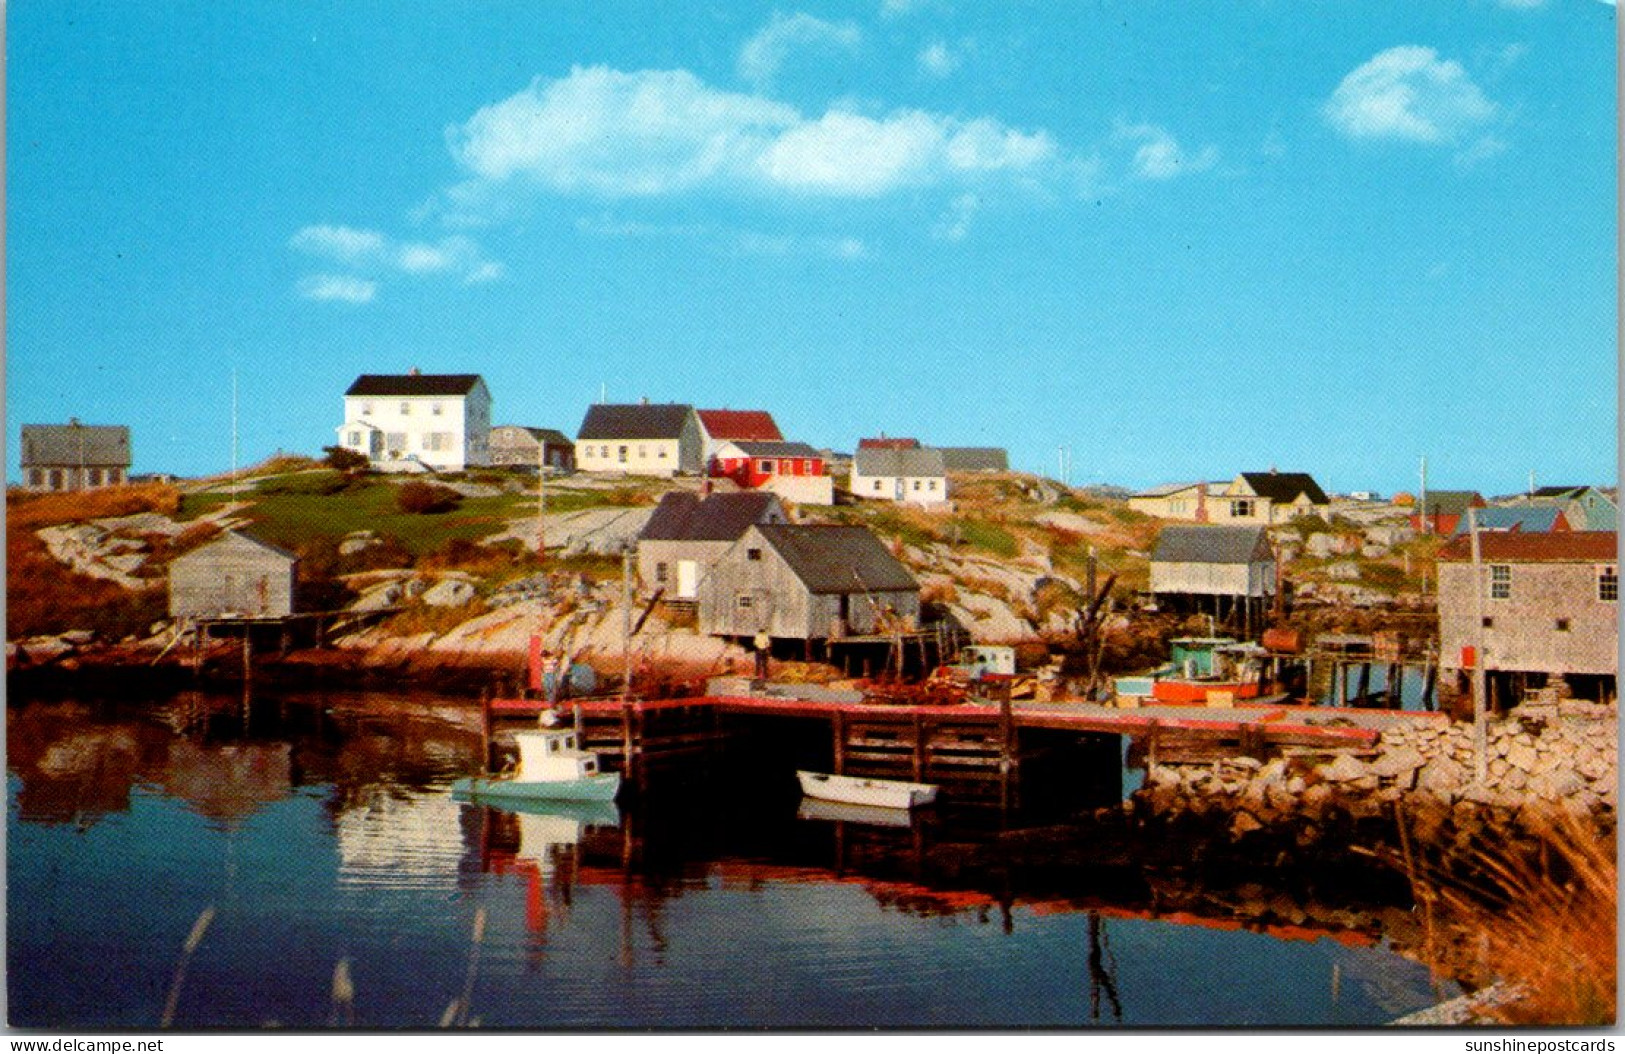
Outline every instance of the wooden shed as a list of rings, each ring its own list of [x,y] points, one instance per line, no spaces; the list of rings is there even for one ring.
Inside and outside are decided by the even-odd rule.
[[[755,524],[716,563],[699,587],[699,627],[702,632],[716,636],[749,637],[763,631],[775,639],[826,640],[882,633],[898,627],[913,629],[920,618],[920,585],[873,533],[860,526],[835,525]]]
[[[1215,525],[1166,525],[1159,534],[1150,561],[1150,589],[1160,606],[1206,610],[1222,616],[1242,611],[1249,618],[1260,613],[1265,600],[1276,592],[1276,564],[1264,526]]]
[[[230,530],[217,539],[171,561],[169,572],[169,611],[172,618],[216,618],[229,616],[263,618],[292,615],[298,561],[294,553]]]

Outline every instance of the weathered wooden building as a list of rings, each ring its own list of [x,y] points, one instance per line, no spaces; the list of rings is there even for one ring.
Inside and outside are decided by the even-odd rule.
[[[20,466],[24,488],[45,491],[72,491],[126,483],[132,459],[129,427],[120,425],[84,425],[74,418],[66,425],[23,425],[21,431]]]
[[[555,429],[513,425],[503,425],[492,428],[489,443],[492,465],[536,468],[539,464],[558,472],[571,472],[575,470],[575,446],[571,440]]]
[[[1482,509],[1488,505],[1482,495],[1475,491],[1430,490],[1417,504],[1412,513],[1411,526],[1420,533],[1446,535],[1454,534],[1469,508]]]
[[[1260,617],[1270,598],[1276,594],[1276,560],[1263,526],[1219,525],[1168,525],[1160,531],[1150,560],[1150,590],[1160,607],[1209,612],[1224,618],[1239,613],[1245,623]]]
[[[1006,449],[990,447],[939,447],[943,457],[946,471],[954,473],[1004,472],[1009,470],[1008,455]]]
[[[920,615],[919,583],[874,534],[861,526],[760,524],[751,526],[718,560],[699,587],[699,629],[709,635],[744,638],[763,632],[776,639],[835,640],[917,628]]]
[[[637,549],[640,584],[646,590],[664,589],[666,600],[697,601],[699,583],[712,566],[754,523],[788,523],[788,515],[780,498],[767,491],[715,493],[702,497],[686,490],[665,494],[639,536]]]
[[[174,618],[281,617],[294,613],[298,558],[292,552],[230,530],[218,538],[171,561],[169,572],[169,614]]]
[[[1479,658],[1492,682],[1493,697],[1515,703],[1524,688],[1540,687],[1553,677],[1565,677],[1577,694],[1593,698],[1616,698],[1618,662],[1618,547],[1616,531],[1550,533],[1486,532],[1479,535],[1480,567],[1475,581],[1470,536],[1455,538],[1438,555],[1441,673],[1454,673],[1462,684]]]

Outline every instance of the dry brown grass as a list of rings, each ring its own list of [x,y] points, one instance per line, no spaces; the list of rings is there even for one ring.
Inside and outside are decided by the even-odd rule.
[[[1516,997],[1488,1011],[1508,1025],[1592,1026],[1613,1024],[1616,1017],[1616,963],[1617,874],[1614,834],[1599,832],[1592,822],[1554,812],[1525,823],[1531,839],[1503,838],[1481,842],[1476,856],[1422,877],[1418,891],[1431,902],[1452,939],[1444,940],[1456,967],[1506,982]]]
[[[173,516],[179,507],[180,491],[172,485],[152,483],[64,493],[34,494],[13,491],[7,494],[7,524],[9,530],[36,530],[48,526],[149,512]]]

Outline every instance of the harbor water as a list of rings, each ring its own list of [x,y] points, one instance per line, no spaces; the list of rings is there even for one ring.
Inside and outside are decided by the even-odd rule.
[[[449,784],[475,767],[480,745],[478,709],[462,701],[416,697],[298,693],[247,700],[192,693],[153,701],[12,700],[8,714],[8,988],[10,1024],[30,1028],[435,1028],[444,1025],[517,1029],[1232,1026],[1375,1026],[1459,992],[1396,948],[1390,931],[1404,924],[1410,905],[1304,897],[1301,875],[1220,891],[1192,888],[1180,870],[1140,870],[1132,860],[1017,869],[999,867],[1000,838],[1025,818],[946,808],[912,820],[847,814],[799,801],[792,778],[755,770],[645,795],[624,807],[536,807],[514,812],[453,800]],[[1065,826],[1044,820],[1046,836],[1064,838]]]

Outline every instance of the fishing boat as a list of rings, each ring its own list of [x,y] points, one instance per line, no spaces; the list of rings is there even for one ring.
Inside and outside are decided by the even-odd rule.
[[[938,788],[934,785],[801,771],[796,774],[805,797],[858,805],[876,806],[895,809],[906,809],[931,803],[935,800]]]
[[[1263,650],[1256,645],[1221,637],[1187,637],[1171,640],[1171,661],[1147,673],[1116,679],[1114,686],[1117,706],[1156,704],[1208,706],[1228,705],[1258,699],[1263,691]]]
[[[452,794],[468,798],[608,802],[614,799],[620,787],[621,774],[601,772],[596,754],[581,749],[574,730],[552,727],[558,718],[552,710],[541,715],[541,728],[513,733],[519,751],[517,767],[511,774],[487,777],[481,776],[461,779],[452,785]]]

